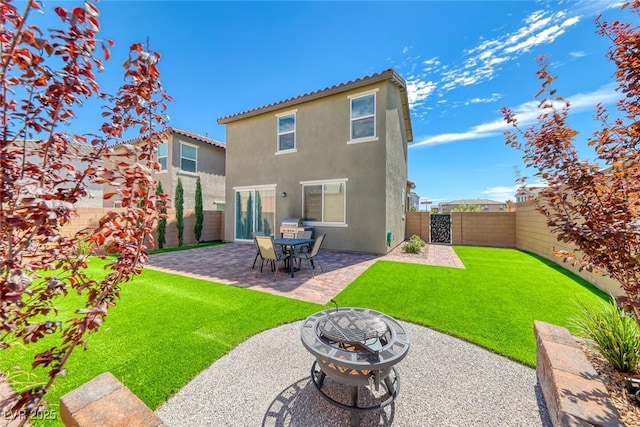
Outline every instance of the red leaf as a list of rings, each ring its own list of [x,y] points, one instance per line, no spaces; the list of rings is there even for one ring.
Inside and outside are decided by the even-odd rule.
[[[59,7],[55,7],[54,10],[59,17],[65,20],[66,20],[67,16],[67,12],[63,7],[57,6]]]

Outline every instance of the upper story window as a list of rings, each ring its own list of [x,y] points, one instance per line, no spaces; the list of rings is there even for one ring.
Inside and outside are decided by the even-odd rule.
[[[346,204],[346,179],[344,180],[334,180],[326,182],[303,182],[303,215],[309,224],[317,223],[346,225],[346,212],[345,208]]]
[[[296,149],[296,111],[276,115],[278,127],[277,129],[278,149],[277,147],[278,152],[293,151]]]
[[[168,143],[164,142],[158,145],[157,156],[157,160],[160,165],[160,171],[166,171],[167,169],[167,144]]]
[[[183,171],[191,172],[195,173],[197,170],[197,146],[192,145],[182,142],[180,144],[180,154],[181,158],[180,163],[180,169]]]
[[[350,140],[353,142],[359,142],[365,140],[371,140],[376,138],[376,131],[375,127],[376,117],[376,91],[361,95],[354,95],[349,97],[350,101]]]

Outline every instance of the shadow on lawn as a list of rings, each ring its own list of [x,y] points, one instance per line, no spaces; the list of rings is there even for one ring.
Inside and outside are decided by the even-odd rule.
[[[585,279],[572,272],[561,265],[555,262],[534,253],[522,250],[520,251],[524,253],[541,262],[552,269],[573,280],[586,289],[592,293],[602,298],[607,299],[611,296],[606,292],[598,288]]]

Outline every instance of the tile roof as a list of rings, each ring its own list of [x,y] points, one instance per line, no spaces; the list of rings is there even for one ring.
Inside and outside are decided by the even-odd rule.
[[[220,148],[226,149],[226,145],[221,142],[205,136],[192,132],[173,127],[168,127],[169,131],[179,135],[185,136]]]
[[[402,95],[402,105],[405,118],[405,125],[407,132],[407,138],[410,143],[413,139],[406,83],[394,69],[388,69],[387,70],[343,83],[290,98],[277,102],[238,113],[222,117],[217,120],[219,124],[224,124],[258,115],[316,99],[343,92],[374,83],[382,81],[389,80],[399,87]]]
[[[226,150],[226,144],[222,142],[213,139],[196,133],[173,127],[168,127],[167,130],[171,133],[191,138],[201,142],[215,146]],[[135,143],[141,139],[139,138],[133,138],[128,140],[123,141],[114,145],[116,146],[127,143],[131,144]]]

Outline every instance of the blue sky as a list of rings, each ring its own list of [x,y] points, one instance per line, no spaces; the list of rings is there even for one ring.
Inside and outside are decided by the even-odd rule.
[[[608,1],[535,1],[313,2],[122,1],[104,0],[100,4],[102,34],[116,42],[106,72],[99,78],[105,89],[114,88],[121,82],[121,67],[130,43],[149,39],[151,48],[162,55],[160,66],[164,88],[176,99],[169,109],[170,125],[225,141],[225,126],[216,124],[218,118],[393,68],[408,82],[414,138],[409,150],[409,179],[417,183],[416,193],[434,203],[463,198],[514,199],[515,167],[523,171],[520,153],[504,144],[501,107],[507,106],[519,113],[522,120],[535,118],[533,97],[539,87],[535,75],[537,54],[549,54],[553,73],[558,75],[557,92],[572,101],[574,109],[570,122],[579,131],[582,142],[596,129],[592,119],[595,105],[601,101],[613,109],[617,97],[612,76],[615,68],[605,57],[610,42],[596,34],[595,17],[601,12],[607,20],[636,18],[619,10],[619,3]],[[95,121],[84,119],[73,127],[79,131],[94,131]],[[46,2],[45,19],[49,20],[53,2]],[[55,2],[71,8],[77,2]],[[588,158],[590,153],[581,143],[581,150]]]

